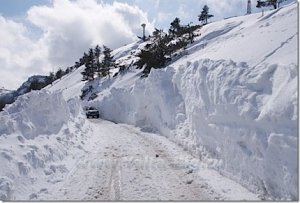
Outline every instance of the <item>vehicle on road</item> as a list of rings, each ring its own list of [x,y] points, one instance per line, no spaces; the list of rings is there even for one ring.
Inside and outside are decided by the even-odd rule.
[[[97,108],[92,107],[88,107],[86,111],[86,114],[87,118],[91,118],[89,117],[94,118],[99,118],[100,116],[99,110],[95,109]]]

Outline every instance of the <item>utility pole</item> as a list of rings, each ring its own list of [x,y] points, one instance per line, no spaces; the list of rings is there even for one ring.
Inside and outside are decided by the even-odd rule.
[[[145,30],[146,24],[143,23],[141,26],[143,27],[143,41],[146,41]]]
[[[247,3],[247,14],[251,14],[251,0],[248,0]]]

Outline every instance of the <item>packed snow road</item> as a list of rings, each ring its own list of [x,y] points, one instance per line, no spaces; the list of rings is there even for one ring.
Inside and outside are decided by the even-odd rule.
[[[257,196],[251,193],[238,184],[222,176],[216,172],[206,167],[176,144],[171,142],[166,138],[155,134],[147,133],[141,131],[137,128],[123,124],[115,124],[111,122],[102,120],[90,120],[94,133],[93,144],[84,157],[80,157],[74,167],[69,173],[58,190],[49,196],[42,197],[42,199],[75,200],[221,200],[227,199],[244,200],[242,199],[253,200],[258,199]]]

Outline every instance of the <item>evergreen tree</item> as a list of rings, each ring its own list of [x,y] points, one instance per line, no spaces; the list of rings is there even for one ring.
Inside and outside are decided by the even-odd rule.
[[[94,50],[95,60],[95,65],[96,69],[95,71],[97,74],[99,78],[101,75],[101,64],[99,60],[99,58],[101,54],[101,49],[99,45],[97,45]]]
[[[166,45],[166,40],[164,37],[147,49],[141,51],[138,55],[139,59],[140,58],[136,63],[136,64],[139,69],[144,68],[143,73],[145,74],[142,76],[147,76],[150,72],[152,68],[156,68],[155,69],[164,67],[167,61],[167,58],[165,57],[168,52],[168,48]]]
[[[95,60],[95,54],[93,49],[91,47],[89,50],[88,58],[86,64],[86,65],[88,68],[88,73],[89,79],[90,81],[94,80],[94,76],[96,71]]]
[[[82,64],[79,62],[75,62],[75,63],[74,67],[77,68],[79,68]]]
[[[98,45],[97,44],[94,50],[94,54],[96,58],[98,57],[99,59],[101,52],[101,47]]]
[[[50,72],[46,79],[46,85],[53,84],[51,83],[55,80],[55,76],[53,72]]]
[[[272,6],[275,8],[273,9],[277,9],[280,2],[281,4],[282,0],[265,0],[267,1],[258,0],[257,2],[257,6],[255,7],[259,8],[263,7]]]
[[[90,81],[94,80],[95,68],[96,70],[94,63],[95,65],[94,61],[95,57],[94,56],[94,51],[91,47],[91,49],[89,49],[89,53],[87,55],[85,52],[84,57],[85,67],[86,67],[83,72],[81,72],[83,76],[83,81],[89,80]]]
[[[65,74],[69,74],[71,72],[71,68],[69,67],[67,67],[66,71],[65,69]]]
[[[153,37],[156,39],[160,38],[163,32],[163,30],[160,30],[156,28],[155,29],[153,32]]]
[[[209,8],[206,4],[202,9],[202,11],[200,15],[198,15],[198,18],[200,22],[201,20],[202,24],[206,25],[208,23],[208,19],[214,16],[210,14],[209,13]]]
[[[194,43],[194,38],[195,36],[193,32],[193,30],[190,24],[188,24],[187,28],[189,36],[188,39],[192,45],[193,41]]]
[[[171,25],[169,31],[170,34],[174,35],[178,35],[179,30],[180,32],[181,27],[180,23],[180,19],[176,17],[170,24]]]
[[[116,66],[115,61],[111,55],[112,50],[109,48],[105,46],[103,46],[103,51],[104,57],[101,64],[101,72],[102,76],[106,76],[109,75],[110,77],[110,68]]]
[[[59,69],[56,73],[55,75],[56,79],[60,79],[64,74],[64,72],[60,67]]]
[[[53,82],[55,79],[55,77],[54,72],[50,72],[48,77],[49,79],[49,84]]]

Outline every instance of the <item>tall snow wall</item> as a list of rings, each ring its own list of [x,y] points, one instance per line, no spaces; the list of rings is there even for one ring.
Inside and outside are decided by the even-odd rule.
[[[262,64],[251,68],[245,63],[236,63],[232,61],[202,59],[193,61],[188,61],[176,68],[170,67],[163,69],[151,71],[149,78],[136,80],[135,84],[126,88],[118,87],[112,87],[97,103],[105,119],[136,125],[147,131],[155,131],[177,142],[212,167],[244,185],[253,191],[273,199],[296,199],[298,190],[297,185],[297,119],[297,65],[292,65],[283,67],[275,64]]]
[[[63,98],[61,93],[57,93],[51,94],[43,90],[27,94],[21,97],[8,107],[3,110],[5,111],[1,114],[0,119],[1,124],[0,129],[0,136],[4,134],[9,134],[16,131],[20,131],[23,136],[28,139],[33,139],[40,134],[56,134],[61,129],[62,125],[66,123],[69,119],[70,115],[69,107],[67,103]]]
[[[81,145],[89,139],[90,131],[87,121],[81,110],[81,104],[79,98],[75,98],[65,101],[61,92],[51,93],[42,89],[41,91],[33,91],[27,94],[21,96],[12,104],[6,106],[0,116],[0,200],[36,200],[40,194],[41,187],[45,186],[44,192],[48,191],[49,182],[54,182],[58,179],[65,176],[71,169],[76,159],[71,158],[77,156],[83,153],[84,149]]]

